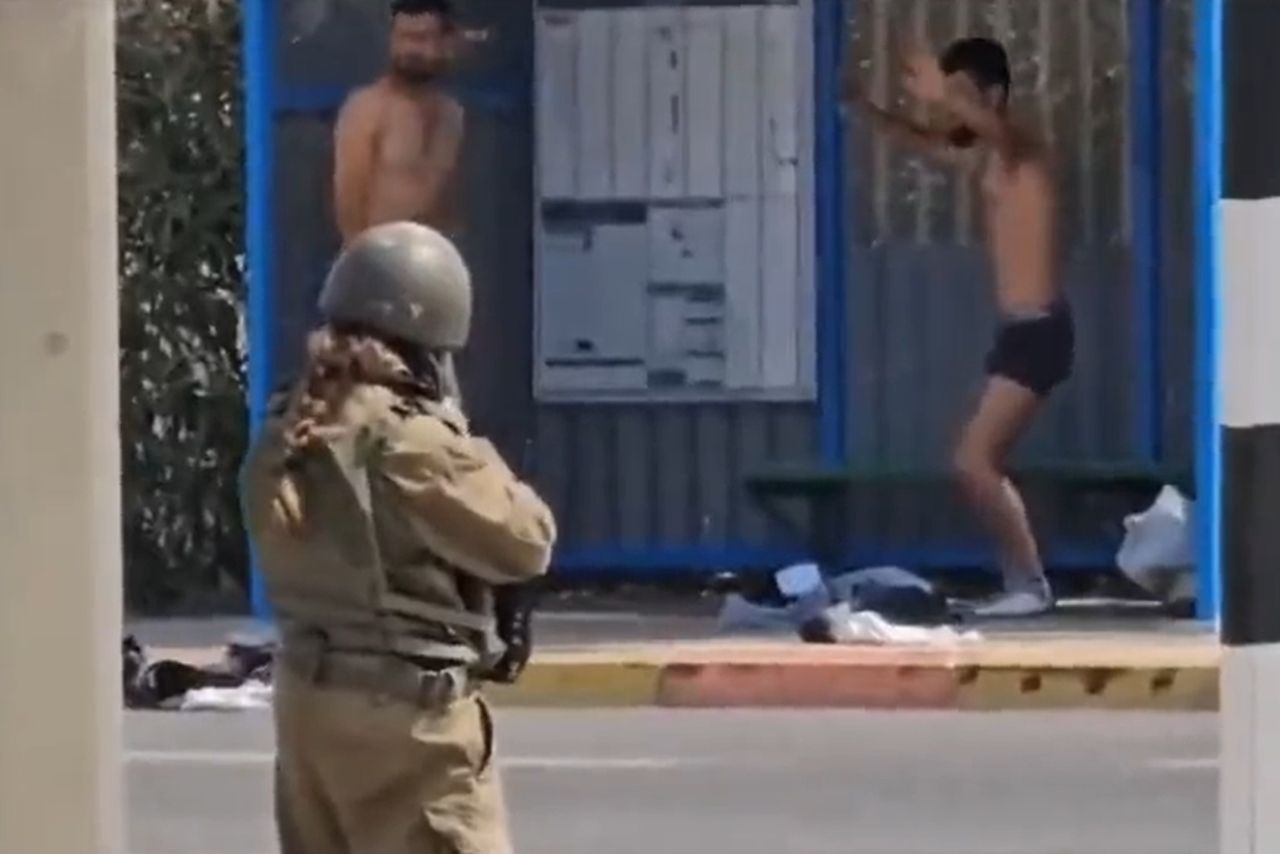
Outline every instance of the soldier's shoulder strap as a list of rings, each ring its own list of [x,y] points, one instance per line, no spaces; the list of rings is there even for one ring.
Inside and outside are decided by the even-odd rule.
[[[382,385],[362,402],[366,413],[360,417],[363,423],[353,446],[353,464],[349,469],[349,475],[357,491],[357,496],[366,511],[367,532],[378,563],[382,563],[376,522],[373,518],[372,496],[367,461],[374,448],[396,440],[397,424],[405,423],[414,416],[426,416],[429,412],[419,396]],[[423,622],[440,624],[483,634],[493,629],[494,623],[490,617],[460,609],[442,606],[389,592],[382,595],[381,607],[387,613]]]

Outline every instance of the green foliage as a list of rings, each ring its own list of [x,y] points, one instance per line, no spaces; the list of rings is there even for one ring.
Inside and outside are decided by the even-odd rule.
[[[153,613],[204,607],[231,598],[242,603],[247,560],[236,496],[236,474],[246,440],[242,320],[244,188],[239,4],[234,0],[117,0],[117,64],[121,293],[121,420],[124,478],[124,532],[127,604],[136,612]]]

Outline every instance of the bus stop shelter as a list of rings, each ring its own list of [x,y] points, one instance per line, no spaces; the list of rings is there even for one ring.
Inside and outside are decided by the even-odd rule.
[[[111,497],[119,468],[115,420],[112,261],[111,85],[111,4],[16,1],[0,6],[0,97],[13,124],[34,132],[4,137],[0,171],[14,198],[33,200],[0,233],[1,377],[12,402],[0,411],[0,494],[9,524],[0,542],[0,623],[23,643],[0,644],[0,671],[21,691],[5,691],[0,707],[0,850],[106,854],[121,850],[118,724],[119,503]],[[1210,580],[1223,576],[1224,691],[1222,818],[1224,854],[1280,850],[1280,820],[1270,808],[1280,794],[1280,736],[1272,724],[1280,697],[1275,526],[1270,518],[1280,459],[1280,395],[1265,373],[1280,345],[1268,326],[1278,310],[1274,270],[1279,262],[1280,122],[1270,81],[1274,33],[1280,30],[1280,7],[1271,0],[1196,0],[1194,5],[1195,391],[1194,451],[1198,473],[1202,570]],[[273,377],[271,316],[281,252],[293,251],[281,231],[276,174],[281,161],[301,157],[276,127],[283,105],[332,110],[334,88],[288,89],[275,67],[283,2],[246,0],[246,64],[249,101],[253,383],[256,416]],[[727,435],[706,412],[651,415],[618,403],[621,416],[602,432],[605,451],[630,431],[655,434],[668,444],[707,433],[713,442]],[[814,442],[830,453],[843,452],[833,404],[819,405],[821,430],[752,404],[734,417],[757,418],[768,442]],[[710,553],[688,535],[664,552],[645,551],[634,563],[656,567]],[[839,386],[808,389],[798,357],[791,397],[829,401]],[[532,19],[500,0],[476,5],[531,31]],[[528,208],[499,209],[516,234],[531,234],[532,192]],[[530,90],[517,87],[506,97],[479,86],[474,97],[518,108]],[[814,117],[814,149],[832,150],[835,125]],[[829,92],[835,62],[827,54],[814,68],[815,90]],[[814,239],[829,249],[839,233],[815,213]],[[567,436],[587,422],[583,412],[553,412]],[[530,159],[493,157],[519,177],[533,172]],[[837,376],[829,356],[814,359],[814,377]],[[76,821],[49,821],[49,803]],[[57,680],[49,681],[48,657],[61,661]]]
[[[474,269],[479,309],[462,376],[472,419],[552,502],[564,531],[554,569],[653,579],[667,574],[775,567],[805,556],[782,540],[742,483],[763,460],[807,458],[835,465],[912,465],[945,476],[954,423],[966,406],[993,318],[976,196],[970,188],[880,144],[837,103],[842,67],[856,65],[877,97],[902,102],[895,75],[905,42],[985,32],[1007,42],[1014,60],[1016,107],[1053,141],[1062,159],[1067,287],[1078,307],[1081,345],[1077,373],[1028,442],[1025,456],[1101,467],[1161,463],[1198,471],[1201,486],[1212,484],[1207,386],[1214,307],[1198,283],[1207,276],[1205,192],[1202,67],[1196,64],[1197,17],[1193,0],[1106,0],[1076,4],[1029,0],[801,0],[734,3],[480,0],[463,4],[464,25],[485,34],[452,81],[468,112],[463,250]],[[386,8],[363,0],[248,0],[245,5],[248,114],[250,403],[256,421],[271,390],[296,371],[320,282],[337,246],[329,192],[332,120],[347,92],[379,74],[385,62]],[[848,520],[847,563],[934,568],[981,566],[990,559],[947,489],[885,485]],[[1058,570],[1112,566],[1122,512],[1052,495],[1040,502],[1048,562]],[[1199,562],[1201,615],[1217,615],[1216,576],[1207,550]],[[1205,519],[1215,518],[1211,485],[1200,503]]]

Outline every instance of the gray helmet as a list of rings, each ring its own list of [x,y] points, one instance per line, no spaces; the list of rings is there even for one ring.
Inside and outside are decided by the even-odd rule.
[[[460,350],[467,343],[472,315],[472,294],[469,272],[460,254],[447,238],[427,226],[409,222],[397,222],[375,226],[358,235],[344,250],[332,266],[319,299],[319,309],[328,322],[358,324],[375,333],[419,345],[425,349]]]

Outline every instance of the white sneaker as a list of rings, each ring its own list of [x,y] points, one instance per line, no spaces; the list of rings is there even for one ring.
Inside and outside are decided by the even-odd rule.
[[[1003,593],[977,606],[972,613],[976,617],[1011,618],[1030,617],[1047,613],[1053,609],[1054,603],[1052,596],[1046,591],[1022,589]]]

